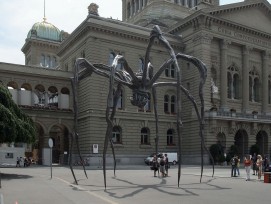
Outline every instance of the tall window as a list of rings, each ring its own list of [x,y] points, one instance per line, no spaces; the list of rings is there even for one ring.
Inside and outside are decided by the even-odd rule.
[[[165,113],[169,113],[169,97],[170,96],[166,95],[164,97],[164,111]]]
[[[174,114],[176,113],[176,97],[177,96],[173,95],[171,97],[171,113]]]
[[[119,109],[123,109],[123,91],[122,89],[119,97],[119,98],[117,102],[116,108]],[[113,91],[113,94],[115,94],[115,88]]]
[[[147,128],[142,128],[141,131],[141,144],[149,144],[149,129]]]
[[[131,15],[130,6],[131,8],[130,3],[130,1],[127,5],[127,17],[128,19]]]
[[[118,126],[114,126],[112,132],[112,139],[113,143],[117,143],[118,144],[122,143],[121,136],[121,128]]]
[[[176,96],[174,95],[168,96],[170,95],[165,95],[164,98],[164,112],[168,114],[171,113],[171,114],[175,114],[176,112]]]
[[[173,129],[169,129],[167,132],[167,145],[174,145],[174,130]]]
[[[259,102],[260,98],[260,85],[259,76],[258,72],[257,72],[255,67],[252,68],[254,69],[249,72],[249,100],[253,102]]]
[[[227,82],[228,88],[227,86],[228,92],[228,98],[233,99],[239,99],[240,97],[240,92],[239,94],[240,86],[240,81],[239,76],[238,69],[235,64],[232,64],[228,69],[227,75],[227,79],[228,83]]]
[[[168,77],[175,78],[176,73],[174,64],[171,64],[170,66],[165,69],[165,76]]]
[[[109,57],[108,65],[111,66],[114,60],[115,56],[116,55],[112,52],[110,52]]]
[[[144,65],[144,60],[141,58],[139,58],[139,65],[138,63],[139,67],[139,70],[138,71],[143,73]]]
[[[43,54],[41,55],[40,66],[45,67],[45,55]]]
[[[151,101],[150,97],[147,101],[146,105],[143,107],[138,109],[139,112],[151,112]]]

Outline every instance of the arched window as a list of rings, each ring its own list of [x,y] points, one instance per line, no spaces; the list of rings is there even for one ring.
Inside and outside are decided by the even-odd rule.
[[[139,58],[139,65],[138,63],[139,67],[139,70],[138,71],[143,73],[144,65],[144,60],[141,58]]]
[[[174,130],[172,129],[168,129],[167,134],[167,145],[170,146],[170,145],[174,145]]]
[[[113,143],[117,144],[121,144],[122,143],[121,134],[121,128],[118,126],[114,126],[112,132],[112,139]]]
[[[252,68],[254,69],[249,72],[249,100],[253,102],[259,102],[260,98],[260,86],[259,75],[255,67]]]
[[[149,129],[147,128],[142,128],[141,131],[141,144],[149,144]]]
[[[111,52],[110,51],[109,58],[108,65],[111,66],[113,62],[115,57],[115,53]]]
[[[164,97],[164,111],[165,113],[169,113],[169,97],[170,96],[166,95]]]
[[[228,94],[228,98],[233,99],[238,99],[240,98],[239,94],[240,86],[240,81],[238,71],[238,69],[234,63],[228,68],[227,77],[227,84]]]
[[[173,95],[171,97],[171,113],[174,114],[176,113],[176,97],[177,96]]]
[[[52,86],[48,88],[48,105],[51,106],[58,107],[58,91],[56,87]]]

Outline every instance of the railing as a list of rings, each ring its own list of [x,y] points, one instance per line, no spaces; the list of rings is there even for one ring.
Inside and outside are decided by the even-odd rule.
[[[271,116],[270,115],[254,114],[243,113],[239,113],[228,111],[222,111],[218,110],[220,111],[209,111],[205,112],[208,114],[205,114],[210,116],[208,117],[224,117],[233,118],[238,119],[236,118],[243,119],[250,119],[267,120],[271,120]]]

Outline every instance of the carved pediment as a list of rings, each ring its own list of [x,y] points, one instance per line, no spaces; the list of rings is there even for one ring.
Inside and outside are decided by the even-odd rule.
[[[270,5],[267,1],[263,0],[255,0],[253,1],[246,1],[241,3],[222,6],[217,9],[210,10],[210,14],[225,20],[234,22],[235,23],[255,29],[264,32],[271,34],[271,10]]]

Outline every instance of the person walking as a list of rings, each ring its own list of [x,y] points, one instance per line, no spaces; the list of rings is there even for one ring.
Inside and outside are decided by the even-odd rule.
[[[156,172],[158,171],[159,167],[159,165],[158,160],[156,155],[153,156],[152,165],[152,169],[154,172],[154,177],[156,177]],[[159,171],[158,174],[159,176]]]
[[[252,163],[251,158],[250,160],[250,155],[247,155],[244,159],[244,163],[246,174],[246,181],[249,181],[250,179],[250,171]]]
[[[160,160],[160,168],[161,176],[164,177],[165,175],[165,160],[163,155]]]
[[[256,164],[258,168],[258,179],[261,179],[262,171],[262,162],[263,164],[262,156],[260,155],[257,156],[257,160]]]
[[[237,161],[236,155],[233,157],[232,158],[230,161],[232,167],[231,172],[231,177],[236,177],[236,173]]]
[[[256,153],[254,153],[252,158],[253,168],[253,175],[257,175],[258,172],[256,162],[257,164],[257,157]]]
[[[236,169],[238,176],[240,176],[240,169],[239,171],[240,167],[240,159],[237,155],[236,158],[236,162],[237,160]]]
[[[168,176],[169,163],[167,154],[166,153],[164,158],[165,162],[165,176]]]

